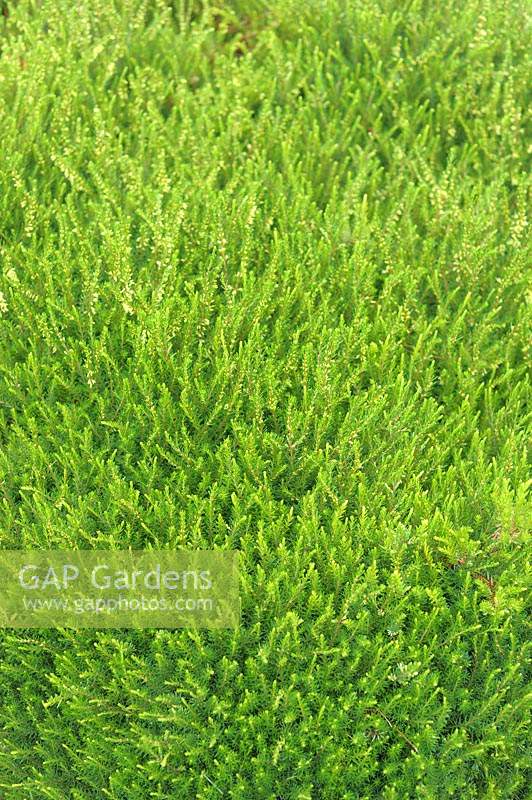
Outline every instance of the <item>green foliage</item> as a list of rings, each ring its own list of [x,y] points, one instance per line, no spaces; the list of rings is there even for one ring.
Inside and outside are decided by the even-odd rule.
[[[8,800],[143,800],[148,798],[292,800],[514,799],[527,797],[529,674],[527,552],[529,511],[527,334],[530,323],[528,212],[530,36],[528,6],[518,0],[348,0],[192,2],[153,0],[3,0],[0,22],[0,539],[2,548],[106,547],[235,548],[242,552],[242,626],[236,631],[3,631],[0,637],[0,796]]]

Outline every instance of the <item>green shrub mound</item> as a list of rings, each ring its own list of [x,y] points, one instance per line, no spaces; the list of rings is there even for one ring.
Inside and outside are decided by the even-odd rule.
[[[235,630],[2,630],[0,637],[0,798],[7,800],[400,800],[527,798],[530,699],[527,574],[529,384],[526,351],[530,321],[528,214],[530,26],[529,5],[515,0],[236,0],[214,4],[156,0],[3,0],[0,24],[0,542],[2,549],[106,548],[233,549],[241,551],[241,626]]]

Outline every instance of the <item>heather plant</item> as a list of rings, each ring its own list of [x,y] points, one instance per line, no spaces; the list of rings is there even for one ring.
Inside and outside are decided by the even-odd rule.
[[[520,0],[222,0],[218,3],[159,0],[2,0],[0,22],[0,539],[1,549],[232,549],[240,551],[241,624],[236,630],[4,630],[0,632],[0,796],[6,800],[218,800],[448,800],[515,800],[528,797],[530,682],[528,540],[530,513],[527,447],[529,386],[530,252],[527,235],[530,151],[530,19],[528,5]]]

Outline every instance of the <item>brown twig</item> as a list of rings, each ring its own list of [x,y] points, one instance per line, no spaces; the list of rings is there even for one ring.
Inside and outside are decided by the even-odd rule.
[[[401,737],[409,746],[413,752],[418,753],[418,749],[414,743],[395,725],[391,722],[385,714],[377,707],[373,707],[367,710],[368,713],[372,713],[375,712],[381,716],[395,733]]]

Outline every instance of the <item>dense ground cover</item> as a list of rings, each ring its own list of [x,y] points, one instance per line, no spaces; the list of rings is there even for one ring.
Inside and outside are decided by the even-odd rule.
[[[324,800],[525,798],[529,695],[526,609],[527,455],[527,209],[529,138],[526,127],[530,40],[527,4],[510,0],[239,1],[189,5],[152,0],[4,0],[0,20],[0,547],[146,547],[238,549],[242,555],[242,623],[238,631],[1,631],[0,642],[0,796],[6,800],[136,800],[158,798]]]

